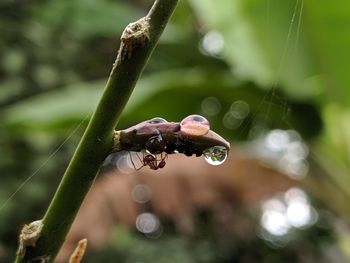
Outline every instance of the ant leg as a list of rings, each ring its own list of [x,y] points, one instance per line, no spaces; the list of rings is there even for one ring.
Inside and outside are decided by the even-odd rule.
[[[162,159],[158,157],[162,156],[160,155],[162,154],[154,154],[155,158],[154,161],[156,166],[158,164],[156,163]]]
[[[143,161],[142,161],[144,158],[144,153],[143,151],[143,156],[142,160],[141,158],[136,151],[135,153],[141,163],[143,163]]]
[[[135,170],[136,171],[140,170],[144,165],[140,166],[142,167],[136,168],[136,166],[131,155],[130,151],[128,151],[131,162]],[[142,163],[142,162],[138,154],[135,152],[136,155],[139,159],[141,163]]]
[[[168,154],[166,152],[162,152],[161,155],[161,161],[164,161],[168,159]]]
[[[128,151],[129,157],[132,164],[135,170],[137,170],[137,169],[134,162],[132,157],[130,151]]]
[[[157,170],[159,168],[164,168],[166,164],[165,158],[166,159],[168,155],[165,153],[164,156],[162,152],[161,154],[161,159],[158,164],[157,166]]]

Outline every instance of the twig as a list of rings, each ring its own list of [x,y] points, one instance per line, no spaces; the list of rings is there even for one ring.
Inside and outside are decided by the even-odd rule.
[[[34,258],[38,262],[53,262],[66,236],[84,198],[91,186],[102,162],[111,151],[113,144],[113,131],[138,79],[146,64],[178,1],[179,0],[156,0],[146,17],[128,25],[124,31],[121,40],[122,41],[117,58],[108,80],[103,94],[95,112],[83,136],[43,219],[43,227],[35,246],[26,246],[24,255],[17,255],[16,262],[33,262]]]

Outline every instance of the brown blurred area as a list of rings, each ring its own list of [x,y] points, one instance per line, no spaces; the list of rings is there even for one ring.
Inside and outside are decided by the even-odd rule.
[[[105,244],[113,227],[119,223],[130,228],[134,228],[137,215],[145,211],[145,203],[136,202],[132,194],[134,187],[141,184],[148,187],[150,194],[150,198],[146,205],[156,215],[161,219],[167,219],[174,223],[177,231],[183,235],[190,236],[195,235],[195,229],[193,216],[200,211],[209,211],[223,230],[230,231],[235,235],[243,237],[254,231],[254,227],[235,211],[241,208],[254,207],[263,200],[277,193],[298,185],[297,181],[291,179],[287,176],[267,167],[257,160],[250,158],[241,152],[231,152],[225,163],[219,166],[212,166],[206,163],[202,158],[188,157],[180,155],[169,156],[165,168],[154,171],[146,167],[139,171],[126,174],[116,170],[107,172],[101,175],[95,183],[86,198],[58,256],[57,263],[66,262],[79,240],[83,238],[88,238],[88,249],[97,250]]]

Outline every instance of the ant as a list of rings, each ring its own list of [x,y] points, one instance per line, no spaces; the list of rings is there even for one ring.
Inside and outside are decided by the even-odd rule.
[[[165,167],[166,163],[165,160],[168,158],[167,153],[163,153],[163,151],[160,155],[160,159],[157,159],[157,155],[147,154],[146,156],[144,151],[142,160],[139,155],[136,152],[136,155],[140,161],[142,165],[141,167],[137,168],[136,167],[131,155],[130,151],[129,153],[130,159],[132,163],[135,170],[137,171],[144,167],[145,166],[149,166],[149,168],[153,170],[157,170],[161,168]]]

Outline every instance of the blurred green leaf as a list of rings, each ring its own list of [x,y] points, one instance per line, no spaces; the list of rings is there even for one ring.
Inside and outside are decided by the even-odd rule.
[[[347,193],[350,198],[350,191],[348,187],[348,183],[349,179],[348,172],[350,169],[350,161],[349,157],[350,153],[350,110],[342,107],[336,104],[329,104],[324,110],[323,114],[326,127],[324,132],[317,142],[313,146],[314,154],[316,158],[318,158],[320,165],[324,167],[328,172],[328,173],[333,175],[333,180],[337,183],[338,187]]]
[[[4,112],[7,124],[19,127],[19,129],[29,129],[38,130],[58,128],[62,125],[69,125],[73,122],[87,118],[93,111],[99,98],[102,93],[103,81],[97,81],[99,82],[83,83],[68,87],[64,89],[54,91],[36,96],[15,104],[7,108]]]
[[[235,1],[225,0],[218,2],[207,0],[190,0],[195,11],[207,30],[219,32],[224,40],[224,47],[221,54],[231,65],[233,73],[240,79],[247,80],[252,80],[263,87],[281,87],[287,94],[300,98],[310,97],[321,93],[319,85],[315,85],[309,79],[314,77],[315,73],[310,62],[309,54],[305,48],[303,31],[299,24],[299,18],[302,14],[302,2],[296,1],[260,0],[239,0]]]
[[[330,2],[323,0],[320,1],[313,0],[309,1],[305,1],[305,26],[308,33],[309,40],[315,64],[315,66],[323,75],[323,79],[329,100],[335,100],[345,105],[350,105],[350,73],[350,54],[348,50],[350,46],[350,2],[338,0]]]
[[[53,29],[56,28],[65,27],[70,30],[71,33],[83,37],[88,37],[100,35],[114,35],[118,32],[121,32],[128,23],[139,18],[141,14],[129,4],[125,2],[121,2],[102,0],[98,1],[90,0],[80,0],[76,1],[64,0],[55,0],[53,1],[49,1],[45,4],[40,6],[37,12],[40,22]]]
[[[120,129],[158,115],[177,122],[192,112],[207,116],[213,129],[231,140],[246,139],[256,129],[296,129],[307,138],[318,135],[325,120],[325,132],[314,140],[311,150],[312,154],[329,176],[325,176],[310,163],[311,175],[305,178],[313,183],[319,179],[324,184],[314,184],[317,193],[321,191],[328,209],[338,207],[338,213],[348,216],[348,177],[350,166],[349,85],[349,53],[350,3],[344,2],[289,0],[225,0],[220,1],[192,0],[180,2],[170,24],[162,38],[162,43],[157,47],[142,79],[138,84],[121,118]],[[0,57],[1,121],[1,172],[0,203],[6,200],[33,171],[40,167],[77,124],[91,115],[102,93],[111,64],[117,51],[116,40],[125,26],[145,14],[150,1],[79,0],[19,1],[7,0],[0,3],[1,22]],[[76,134],[35,177],[0,213],[0,261],[3,262],[3,247],[7,248],[4,262],[9,262],[15,251],[19,226],[30,220],[42,216],[42,212],[80,137],[81,128]],[[173,253],[172,261],[206,262],[201,258],[210,252],[221,254],[215,247],[202,246],[197,236],[188,246],[176,235],[166,236],[152,244],[135,233],[118,231],[109,243],[115,253],[131,261],[166,262]],[[214,245],[224,245],[230,253],[234,251],[234,260],[277,262],[285,261],[296,262],[285,249],[291,248],[305,256],[305,247],[316,245],[321,247],[322,253],[314,252],[314,256],[327,252],[320,239],[326,235],[322,232],[319,236],[305,237],[293,245],[280,249],[267,249],[259,238],[259,243],[243,243],[236,236],[222,244],[212,237],[206,239]],[[223,51],[211,55],[204,47],[204,39],[212,33],[224,39]],[[232,118],[230,111],[236,102],[247,103],[249,114],[243,119]],[[87,257],[92,262],[115,262],[117,256],[103,253],[94,258]],[[322,210],[318,210],[323,228]],[[207,105],[214,105],[214,109],[206,110]],[[332,244],[332,255],[337,244]],[[312,104],[318,102],[317,108]]]
[[[126,127],[142,120],[148,119],[159,115],[170,120],[179,121],[184,117],[193,113],[205,115],[211,122],[213,127],[220,131],[229,138],[245,138],[249,133],[250,129],[258,121],[262,122],[266,129],[274,127],[285,128],[296,128],[307,137],[316,135],[321,130],[321,121],[315,108],[306,104],[290,102],[286,103],[286,99],[276,94],[272,97],[267,99],[267,94],[257,88],[254,84],[237,82],[229,72],[215,71],[208,71],[197,69],[184,69],[180,70],[173,70],[156,73],[143,78],[139,81],[125,110],[121,122],[121,126]],[[64,128],[73,122],[84,119],[93,111],[102,92],[104,80],[91,83],[83,83],[33,98],[8,108],[5,114],[5,122],[8,126],[22,130],[36,130]],[[239,120],[238,125],[231,127],[225,123],[224,116],[231,110],[233,103],[240,101],[247,104],[248,110],[247,116]],[[219,104],[219,109],[215,116],[207,115],[202,106],[203,100],[214,96]],[[301,112],[304,116],[303,121],[298,117]]]

